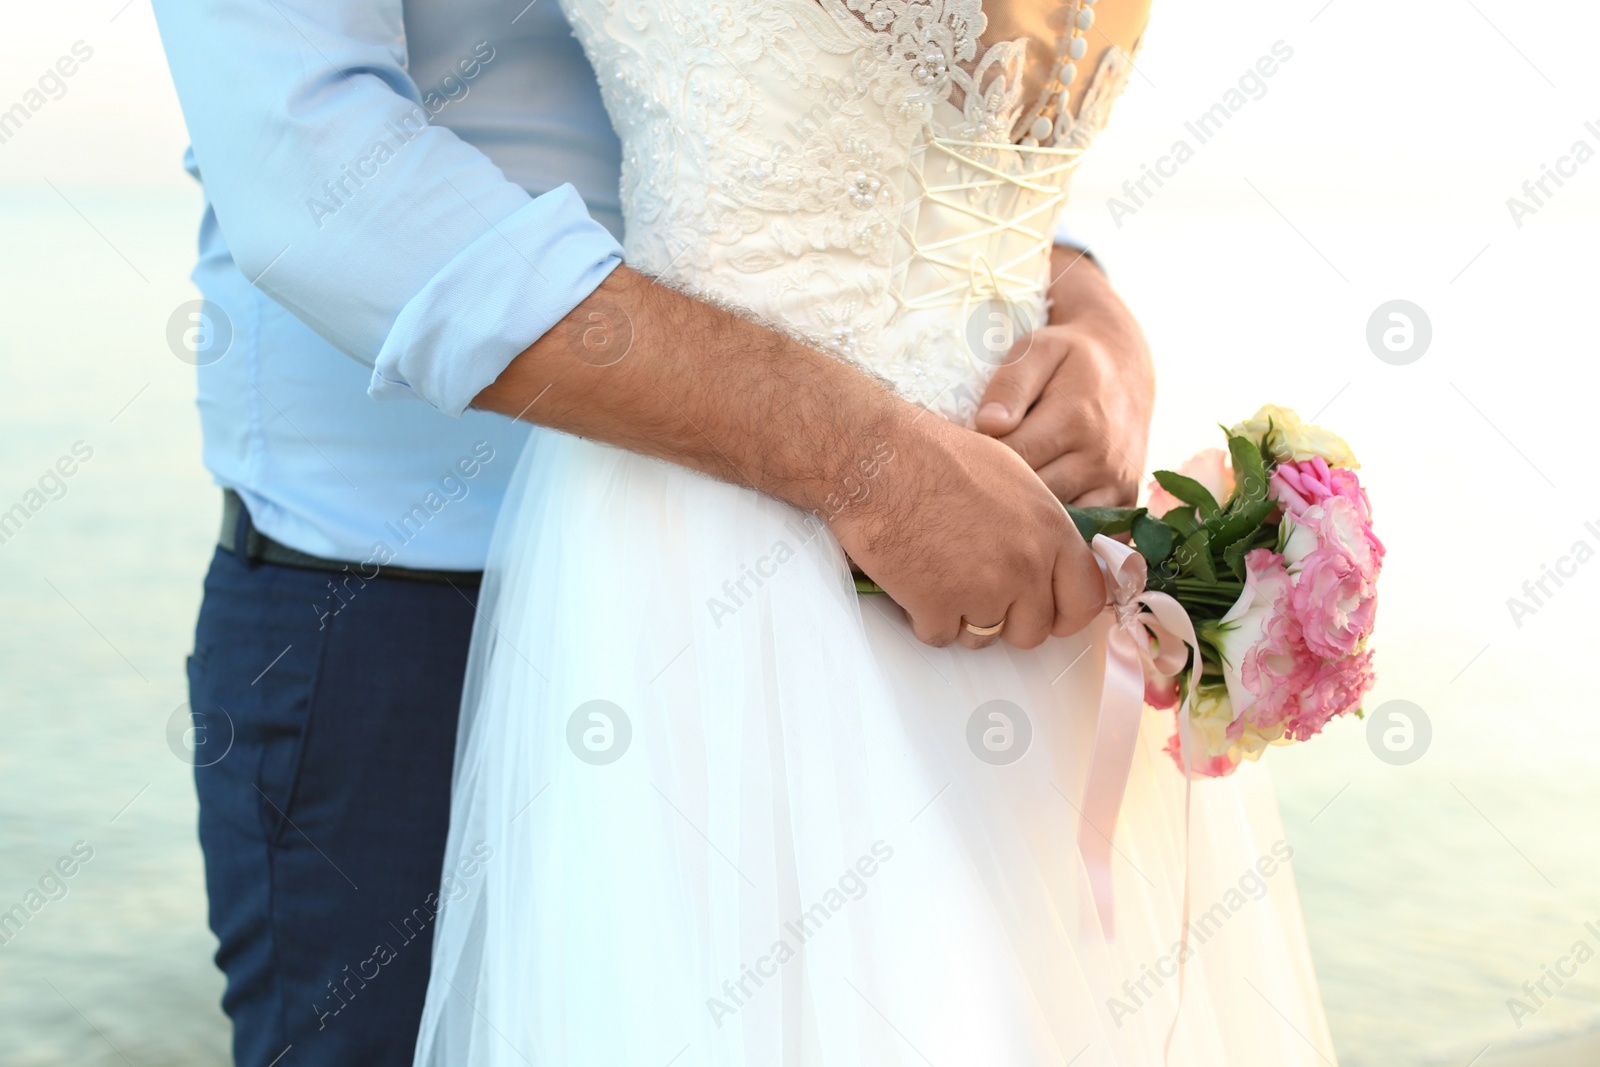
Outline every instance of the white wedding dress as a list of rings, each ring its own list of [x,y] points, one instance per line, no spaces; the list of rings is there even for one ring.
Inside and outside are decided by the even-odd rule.
[[[1178,990],[1186,865],[1184,778],[1163,750],[1173,715],[1147,711],[1115,838],[1115,939],[1102,932],[1076,836],[1102,681],[1106,623],[1031,651],[923,647],[886,597],[856,594],[840,546],[816,520],[761,494],[586,440],[542,433],[524,455],[495,535],[464,700],[446,877],[416,1063],[430,1067],[841,1067],[1185,1064],[1194,1067],[1277,1067],[1334,1062],[1272,788],[1258,764],[1193,786],[1187,867],[1194,919]],[[1071,167],[1103,120],[1131,65],[1115,48],[1093,65],[1078,108],[1022,92],[1028,41],[980,45],[985,13],[974,0],[561,0],[593,63],[625,151],[626,256],[631,266],[833,350],[942,416],[965,421],[1013,330],[1041,322],[1051,235]],[[860,476],[838,493],[843,507],[895,472],[894,442],[861,440]],[[1082,46],[1033,41],[1035,55]]]

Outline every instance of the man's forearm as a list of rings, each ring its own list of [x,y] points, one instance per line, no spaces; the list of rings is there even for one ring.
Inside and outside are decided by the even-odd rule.
[[[899,436],[916,417],[916,409],[864,374],[823,353],[769,329],[674,291],[624,266],[616,269],[584,304],[518,356],[472,405],[650,455],[769,493],[807,510],[819,510],[876,442]]]
[[[974,648],[1000,638],[1025,649],[1082,627],[1102,606],[1104,585],[1087,547],[1050,492],[1014,451],[989,438],[924,413],[868,376],[807,345],[661,286],[626,267],[619,267],[555,329],[518,355],[492,386],[477,395],[475,406],[644,453],[763,491],[823,517],[850,558],[906,611],[916,637],[933,645],[959,642]],[[855,497],[862,462],[881,459],[885,442],[892,450],[894,473],[875,480],[870,494]],[[962,621],[987,627],[1006,619],[1004,633],[976,635]]]

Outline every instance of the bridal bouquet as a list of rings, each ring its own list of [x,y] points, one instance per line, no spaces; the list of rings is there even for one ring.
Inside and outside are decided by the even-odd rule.
[[[1201,661],[1196,691],[1187,693],[1192,666],[1168,676],[1145,659],[1145,702],[1158,709],[1178,709],[1188,695],[1193,772],[1208,777],[1229,775],[1244,759],[1256,760],[1267,745],[1307,740],[1338,715],[1361,714],[1360,704],[1374,679],[1367,642],[1373,627],[1376,582],[1386,550],[1373,532],[1368,498],[1355,473],[1358,464],[1346,443],[1333,433],[1304,423],[1290,410],[1270,405],[1227,431],[1228,450],[1204,450],[1175,471],[1157,471],[1145,508],[1068,508],[1084,537],[1127,533],[1149,569],[1145,588],[1174,597],[1192,620]],[[1177,731],[1166,749],[1183,767]]]

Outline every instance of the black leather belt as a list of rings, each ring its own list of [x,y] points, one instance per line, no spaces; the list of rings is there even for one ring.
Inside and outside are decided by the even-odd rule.
[[[222,525],[218,540],[219,547],[252,563],[266,563],[308,570],[342,573],[351,572],[366,580],[383,577],[475,588],[481,584],[482,572],[414,569],[376,563],[334,560],[308,554],[279,543],[263,534],[256,528],[241,498],[232,489],[224,489]]]

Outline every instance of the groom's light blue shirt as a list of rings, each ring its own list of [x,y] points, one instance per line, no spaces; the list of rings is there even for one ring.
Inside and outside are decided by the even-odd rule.
[[[206,464],[219,484],[239,491],[262,532],[296,549],[329,558],[431,569],[478,569],[528,427],[466,406],[522,350],[579,304],[620,261],[619,144],[600,100],[595,75],[555,0],[153,0],[192,144],[185,163],[206,191],[194,279],[210,306],[177,327],[201,345],[198,394]]]
[[[219,483],[240,491],[262,532],[303,552],[360,562],[393,553],[397,566],[474,570],[483,564],[494,519],[528,429],[507,419],[464,409],[518,353],[583,300],[620,261],[619,149],[589,64],[554,0],[187,0],[155,0],[156,14],[191,138],[186,164],[206,191],[194,280],[214,309],[191,323],[202,352],[198,384],[205,464]]]

